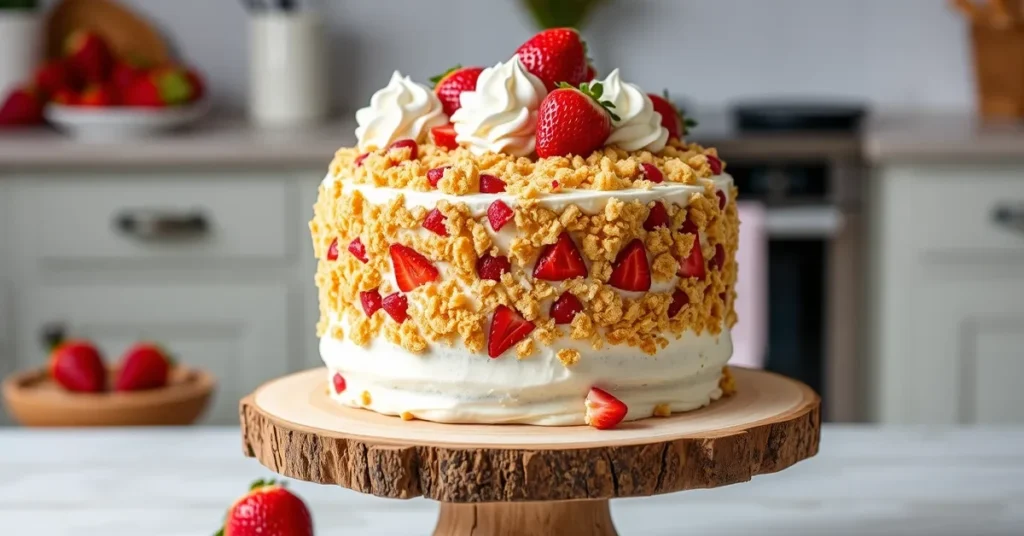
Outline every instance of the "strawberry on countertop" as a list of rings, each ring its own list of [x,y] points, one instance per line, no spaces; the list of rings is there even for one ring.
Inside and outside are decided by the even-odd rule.
[[[137,343],[128,350],[122,359],[115,382],[115,390],[120,391],[134,391],[161,388],[167,384],[172,361],[160,347],[151,343]]]
[[[434,91],[441,102],[445,113],[450,116],[461,107],[460,96],[464,91],[475,91],[477,80],[484,68],[480,67],[464,67],[457,65],[442,74],[430,79],[435,84]]]
[[[12,91],[0,107],[0,128],[7,126],[25,126],[43,123],[43,97],[33,87],[24,87]]]
[[[499,305],[493,315],[488,338],[488,355],[492,358],[497,358],[504,352],[526,338],[534,330],[535,325],[524,318],[515,310],[503,305]]]
[[[541,103],[539,109],[536,136],[536,152],[539,157],[546,157],[576,155],[586,157],[604,144],[611,132],[612,119],[618,119],[610,110],[615,106],[609,101],[601,101],[603,89],[602,83],[584,84],[577,88],[565,84],[548,94]]]
[[[83,340],[69,340],[58,344],[50,354],[49,369],[52,378],[65,389],[75,392],[102,392],[106,389],[107,372],[98,349],[91,342]]]
[[[585,417],[586,423],[595,428],[603,430],[613,428],[621,422],[628,412],[628,408],[623,402],[606,391],[596,387],[592,387],[585,401],[586,411]]]
[[[585,45],[576,29],[566,28],[552,28],[538,33],[518,48],[516,52],[526,70],[539,78],[550,92],[560,83],[565,82],[572,86],[577,86],[586,81],[589,67]]]
[[[223,526],[215,536],[313,536],[312,517],[306,505],[301,499],[273,480],[266,481],[258,480],[250,488],[249,492],[236,501],[229,509]]]

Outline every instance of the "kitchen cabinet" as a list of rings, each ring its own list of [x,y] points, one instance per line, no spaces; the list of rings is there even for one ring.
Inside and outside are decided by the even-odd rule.
[[[112,364],[136,340],[152,340],[166,346],[180,362],[209,369],[218,379],[217,391],[204,423],[236,424],[238,400],[266,380],[320,364],[314,328],[318,312],[313,276],[315,268],[307,227],[323,169],[311,167],[280,170],[248,168],[138,171],[133,169],[0,172],[0,223],[0,298],[6,289],[9,298],[0,300],[0,355],[8,370],[42,366],[47,359],[46,337],[55,332],[94,339]]]
[[[874,417],[886,423],[1024,423],[1024,321],[1024,162],[1000,164],[899,164],[880,167],[873,183],[873,198],[877,211],[872,221],[874,310],[871,317],[874,350],[871,363]]]

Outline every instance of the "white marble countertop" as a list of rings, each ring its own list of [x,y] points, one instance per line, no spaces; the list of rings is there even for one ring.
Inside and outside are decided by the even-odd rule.
[[[1024,162],[1024,122],[986,122],[972,116],[961,115],[915,115],[903,117],[887,116],[873,118],[864,134],[863,153],[866,160],[876,163],[887,163],[895,161],[924,162],[1002,162],[1007,161]]]
[[[851,536],[864,534],[950,536],[1019,536],[1024,533],[1024,427],[964,429],[887,429],[825,425],[819,456],[777,474],[757,477],[751,482],[718,489],[612,501],[612,513],[621,536],[678,536],[682,534],[812,536]],[[229,504],[256,478],[270,475],[256,461],[242,457],[239,430],[231,428],[156,429],[83,431],[36,431],[0,428],[0,533],[6,535],[59,536],[189,536],[213,534]],[[311,506],[318,535],[430,535],[436,518],[437,504],[423,499],[396,501],[358,494],[341,488],[297,482],[290,484]]]

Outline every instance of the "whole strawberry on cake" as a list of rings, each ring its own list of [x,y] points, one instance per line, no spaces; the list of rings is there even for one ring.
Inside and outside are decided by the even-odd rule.
[[[726,363],[732,354],[738,225],[735,188],[715,150],[686,142],[683,118],[668,101],[625,81],[619,69],[596,79],[577,31],[554,28],[535,35],[506,60],[491,67],[458,67],[437,78],[433,89],[398,73],[356,114],[358,147],[339,149],[321,186],[311,229],[316,257],[321,316],[318,329],[332,397],[342,404],[398,417],[451,423],[512,423],[614,427],[621,422],[698,409],[733,391]]]

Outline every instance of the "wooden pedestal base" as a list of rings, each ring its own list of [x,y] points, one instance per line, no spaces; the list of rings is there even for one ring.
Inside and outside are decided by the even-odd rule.
[[[423,496],[443,503],[434,536],[614,536],[616,532],[609,513],[608,498],[643,496],[746,482],[754,476],[782,470],[817,453],[820,433],[820,399],[805,385],[771,373],[734,369],[738,393],[698,411],[620,424],[616,429],[603,431],[584,426],[554,427],[515,425],[452,425],[401,419],[339,405],[328,397],[326,370],[318,369],[288,376],[266,384],[240,402],[244,453],[283,476],[319,483],[338,485],[376,496],[401,499]]]
[[[549,535],[598,536],[617,536],[610,513],[608,500],[582,500],[578,501],[527,502],[515,503],[442,503],[440,516],[433,536],[526,536]]]

